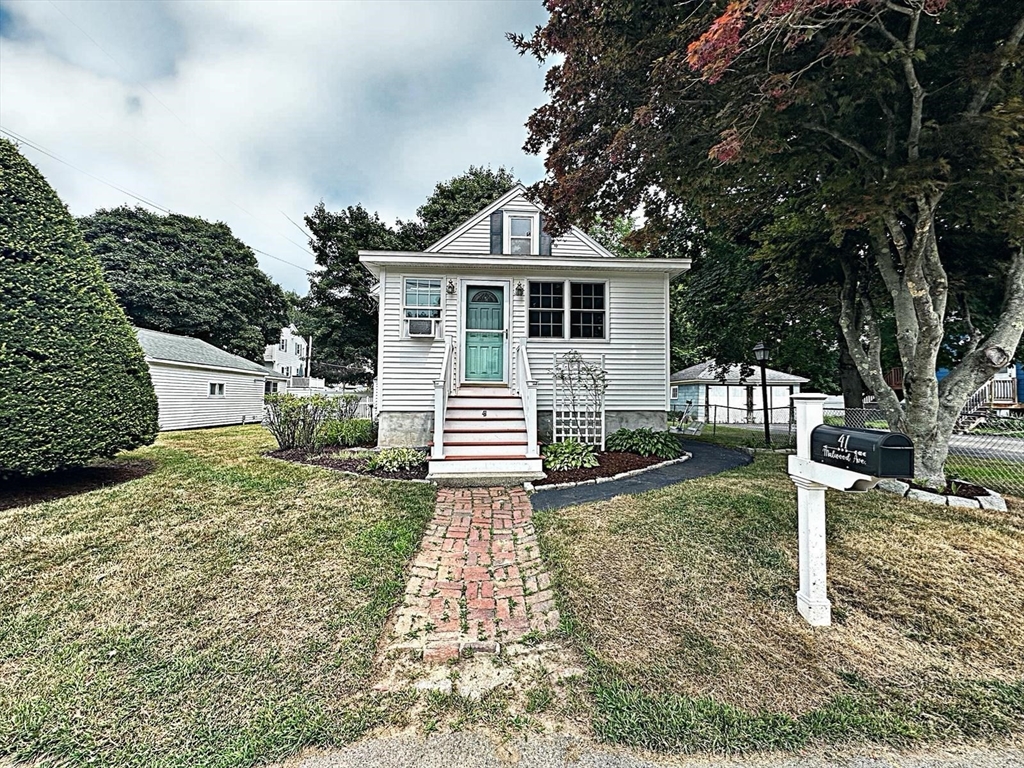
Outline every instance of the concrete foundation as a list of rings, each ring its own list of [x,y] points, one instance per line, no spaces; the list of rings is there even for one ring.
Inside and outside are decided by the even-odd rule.
[[[605,423],[606,437],[618,430],[624,428],[629,429],[648,428],[658,431],[663,431],[667,429],[667,413],[663,411],[605,411]],[[552,417],[552,411],[538,411],[538,439],[544,443],[551,442],[553,434]]]
[[[388,411],[379,413],[378,426],[378,447],[420,447],[427,446],[433,438],[433,412],[394,412]]]

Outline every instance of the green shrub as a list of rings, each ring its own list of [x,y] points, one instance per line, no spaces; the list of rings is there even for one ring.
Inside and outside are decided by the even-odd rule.
[[[635,453],[641,456],[655,456],[665,459],[674,459],[681,455],[682,449],[677,437],[667,432],[661,431],[654,431],[648,428],[635,429],[637,430],[619,429],[606,440],[606,450]]]
[[[383,448],[366,459],[366,469],[373,471],[382,471],[395,472],[412,469],[420,466],[426,462],[428,457],[425,452],[413,448],[403,447]]]
[[[350,420],[355,418],[358,407],[362,399],[362,395],[352,394],[344,394],[334,398],[335,410],[333,417],[335,420],[342,421]]]
[[[596,467],[599,463],[593,447],[571,438],[560,442],[546,445],[543,450],[544,469],[552,471],[559,471],[575,469]]]
[[[318,432],[329,417],[334,407],[330,398],[320,395],[301,397],[292,394],[281,393],[267,395],[265,399],[266,407],[263,425],[274,436],[282,450],[291,449],[311,449],[315,447]]]
[[[22,156],[11,142],[0,139],[0,394],[0,411],[3,423],[0,439],[0,475],[33,475],[81,464],[153,442],[158,429],[156,398],[143,352],[122,308],[103,279],[100,266],[62,202],[37,169]]]
[[[363,446],[373,444],[375,440],[374,424],[371,420],[350,418],[342,420],[331,419],[325,422],[319,428],[316,439],[317,446],[344,447]]]

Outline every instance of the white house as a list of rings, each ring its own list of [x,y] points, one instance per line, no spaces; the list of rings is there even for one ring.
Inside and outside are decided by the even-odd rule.
[[[295,325],[290,325],[281,329],[281,333],[278,343],[267,345],[264,352],[264,364],[272,370],[286,377],[305,377],[308,365],[308,355],[310,348],[308,341],[298,334]]]
[[[199,339],[144,329],[135,330],[144,353],[158,401],[159,427],[163,431],[259,422],[263,416],[266,381],[277,377],[259,364],[229,353]]]
[[[554,239],[544,231],[544,214],[518,185],[422,252],[360,251],[360,260],[379,281],[375,290],[379,303],[378,367],[374,397],[379,417],[379,445],[432,445],[431,477],[460,477],[540,474],[538,441],[552,439],[555,392],[552,371],[556,356],[574,350],[606,371],[607,387],[604,403],[604,432],[608,434],[623,426],[665,428],[668,408],[669,351],[668,282],[689,268],[690,260],[617,258],[576,227]]]
[[[707,360],[672,374],[670,394],[673,412],[687,411],[697,419],[722,423],[763,423],[763,399],[760,370],[757,365],[750,366],[754,373],[744,378],[740,365],[729,366],[721,375],[714,360]],[[789,423],[793,418],[790,396],[801,391],[801,386],[809,381],[807,378],[767,368],[766,375],[770,423]]]
[[[309,371],[312,349],[312,342],[298,334],[296,327],[292,324],[281,329],[279,341],[275,344],[267,345],[264,352],[264,365],[280,377],[283,377],[283,382],[267,383],[275,392],[285,392],[301,396],[326,393],[325,379],[309,377]]]

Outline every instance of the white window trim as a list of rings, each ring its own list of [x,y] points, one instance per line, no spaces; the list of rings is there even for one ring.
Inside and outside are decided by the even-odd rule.
[[[679,387],[676,385],[671,385],[670,388],[670,400],[676,400],[678,397],[678,393]]]
[[[507,255],[512,255],[511,246],[511,218],[526,218],[531,219],[531,238],[530,255],[537,255],[541,252],[539,247],[540,239],[540,217],[538,212],[510,210],[506,209],[503,213],[503,224],[502,233],[503,237],[502,254]]]
[[[442,325],[447,298],[445,277],[436,275],[423,275],[407,274],[401,276],[400,288],[401,292],[401,310],[400,314],[401,328],[401,337],[404,339],[423,340],[423,337],[413,337],[409,335],[408,320],[413,319],[432,319],[434,323],[435,340],[438,336],[438,332]],[[408,280],[424,280],[437,281],[440,286],[440,302],[437,308],[406,304],[406,284]],[[407,310],[420,310],[425,309],[438,309],[438,318],[411,318],[406,315]]]
[[[288,342],[288,337],[282,337],[279,342],[278,347],[279,351],[287,352]]]
[[[525,295],[526,303],[526,333],[529,343],[562,342],[567,342],[587,344],[606,344],[610,343],[611,331],[610,289],[608,279],[566,279],[562,280],[538,278],[528,278]],[[563,335],[559,337],[535,337],[529,335],[530,317],[531,308],[529,307],[530,283],[556,283],[562,282],[564,286],[563,291],[564,300],[563,313]],[[605,316],[605,332],[602,338],[571,337],[571,283],[582,284],[600,284],[604,286]]]
[[[208,383],[208,398],[214,398],[223,399],[226,395],[226,388],[224,382],[211,382]],[[210,391],[214,388],[220,389],[218,391]]]

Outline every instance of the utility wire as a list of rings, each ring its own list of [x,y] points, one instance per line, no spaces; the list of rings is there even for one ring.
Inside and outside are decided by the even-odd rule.
[[[198,141],[239,177],[242,175],[241,171],[220,154],[213,146],[208,143],[183,119],[169,107],[165,104],[144,84],[128,76],[125,67],[104,48],[78,24],[55,4],[52,0],[48,0],[49,4],[66,20],[91,42],[98,49],[117,66],[130,82],[143,90],[171,115]],[[275,232],[281,237],[299,248],[308,255],[313,255],[309,249],[280,233]],[[247,210],[233,201],[227,200],[234,206],[255,220],[262,223],[263,222]]]
[[[172,210],[157,204],[129,190],[123,188],[103,178],[89,172],[63,159],[41,145],[27,138],[0,125],[0,132],[9,136],[15,140],[67,166],[136,200],[165,214],[173,214]],[[312,271],[292,262],[251,246],[247,246],[255,252],[303,271],[309,275]]]

